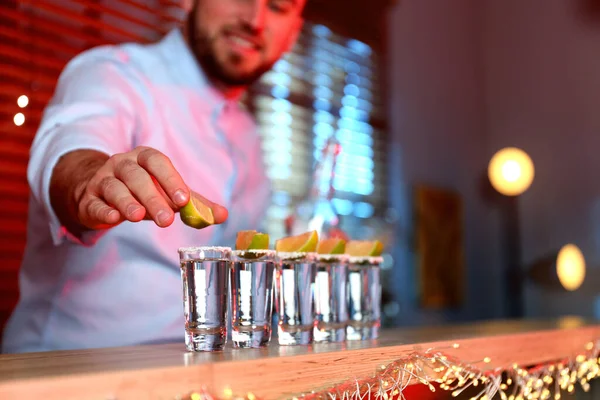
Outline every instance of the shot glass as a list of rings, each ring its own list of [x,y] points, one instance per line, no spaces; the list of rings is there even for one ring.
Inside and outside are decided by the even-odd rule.
[[[185,326],[185,341],[188,351],[215,351],[222,350],[227,340],[227,287],[229,274],[231,249],[227,247],[191,247],[179,249],[181,272],[183,286]]]
[[[273,290],[273,280],[275,264],[274,258],[275,250],[248,250],[246,251],[232,251],[232,257],[230,287],[231,294],[232,326],[231,334],[234,347],[245,348],[256,348],[266,346],[271,338],[271,334]]]
[[[311,253],[277,253],[276,258],[277,263],[276,282],[278,325],[278,341],[280,345],[305,345],[313,342],[314,318],[315,318],[313,296],[313,289],[315,281],[315,255]]]
[[[380,268],[382,257],[350,257],[348,261],[348,301],[349,319],[346,332],[347,340],[364,340],[377,338],[379,334],[381,301]]]
[[[347,262],[348,258],[346,255],[317,255],[315,286],[315,315],[314,342],[341,342],[345,340],[346,336],[346,327],[348,320],[347,283],[348,266]]]

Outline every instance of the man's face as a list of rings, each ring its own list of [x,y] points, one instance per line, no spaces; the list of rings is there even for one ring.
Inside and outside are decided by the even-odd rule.
[[[302,26],[301,13],[306,0],[195,0],[188,21],[188,34],[191,47],[202,66],[210,76],[228,85],[243,86],[251,84],[272,67],[281,56],[292,47]]]

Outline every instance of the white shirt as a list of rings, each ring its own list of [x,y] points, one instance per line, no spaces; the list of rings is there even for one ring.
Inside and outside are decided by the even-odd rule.
[[[269,185],[264,172],[259,136],[250,115],[236,103],[226,101],[207,81],[186,44],[180,31],[175,29],[159,42],[150,45],[128,44],[95,48],[80,54],[65,67],[52,100],[46,110],[31,149],[28,177],[31,192],[26,250],[20,273],[20,300],[6,327],[3,340],[3,352],[19,352],[114,346],[183,339],[184,328],[182,287],[177,249],[184,246],[215,245],[233,246],[237,230],[258,229],[269,197]],[[67,152],[78,149],[94,149],[111,155],[133,150],[136,146],[150,146],[167,155],[190,188],[229,209],[229,220],[225,224],[198,230],[185,226],[177,214],[174,222],[169,228],[160,228],[150,221],[135,223],[125,222],[107,231],[93,232],[81,241],[70,235],[60,224],[50,204],[49,185],[52,171],[58,159]]]

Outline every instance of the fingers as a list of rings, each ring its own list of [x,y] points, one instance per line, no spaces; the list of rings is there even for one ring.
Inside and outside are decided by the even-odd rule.
[[[215,203],[211,206],[211,207],[215,221],[215,224],[220,224],[226,221],[228,217],[228,210],[224,207]]]
[[[151,148],[142,147],[130,152],[112,156],[87,185],[86,194],[79,205],[80,220],[89,227],[101,225],[115,225],[124,220],[134,222],[151,218],[159,227],[166,227],[173,223],[176,211],[187,204],[192,194],[167,156]],[[228,219],[228,210],[222,206],[194,193],[195,197],[212,209],[215,224],[221,224]]]
[[[190,195],[189,191],[182,178],[173,165],[169,158],[158,151],[151,148],[143,148],[139,153],[137,157],[138,164],[148,172],[152,176],[153,176],[171,201],[178,207],[182,207],[188,203]]]
[[[169,158],[157,150],[150,148],[142,148],[139,152],[137,158],[138,164],[146,170],[155,180],[158,185],[154,185],[160,194],[165,195],[175,206],[175,210],[186,205],[192,195],[180,175],[174,167]],[[212,209],[216,225],[226,221],[228,217],[228,210],[224,207],[207,199],[196,193],[195,196]]]
[[[100,229],[104,227],[113,226],[119,223],[122,219],[120,212],[106,204],[102,199],[88,194],[80,203],[79,216],[79,221],[85,226],[94,229]]]
[[[107,203],[117,209],[123,218],[133,222],[137,222],[145,218],[146,210],[135,198],[125,184],[114,176],[107,176],[99,182],[100,190],[106,203]]]
[[[228,217],[228,210],[224,207],[207,199],[203,196],[195,192],[194,191],[191,195],[195,198],[199,200],[206,205],[212,209],[215,224],[220,224],[226,221]]]
[[[169,226],[174,221],[174,215],[173,211],[165,199],[157,189],[151,177],[145,169],[140,166],[137,162],[129,158],[124,158],[117,161],[114,170],[114,176],[124,184],[144,208],[157,225],[163,227]]]

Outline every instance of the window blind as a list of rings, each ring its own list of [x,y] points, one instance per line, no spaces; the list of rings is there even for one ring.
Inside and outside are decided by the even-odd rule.
[[[386,123],[382,101],[379,57],[371,47],[357,40],[336,34],[324,25],[306,23],[294,50],[274,65],[252,89],[250,102],[256,116],[262,137],[267,172],[273,183],[274,194],[267,216],[267,228],[274,237],[285,235],[284,219],[293,212],[297,204],[307,193],[313,183],[312,174],[326,141],[333,135],[341,146],[333,178],[334,197],[331,203],[342,219],[342,226],[354,237],[359,237],[362,221],[385,209],[387,203],[386,176],[386,154],[383,144]]]
[[[93,46],[128,41],[146,42],[156,40],[173,24],[179,21],[180,11],[175,3],[165,1],[125,0],[1,0],[0,5],[0,233],[0,329],[18,300],[18,272],[26,237],[26,226],[29,190],[26,178],[26,170],[30,146],[41,118],[44,106],[51,98],[57,78],[65,64],[78,53]]]
[[[382,140],[386,126],[380,86],[380,59],[373,49],[361,42],[336,34],[323,25],[307,23],[294,50],[275,65],[251,90],[247,101],[257,120],[264,143],[265,161],[276,191],[268,208],[267,228],[274,237],[283,235],[283,219],[291,212],[296,201],[304,196],[310,187],[314,164],[327,136],[333,133],[342,146],[334,181],[335,193],[334,203],[348,229],[358,231],[361,221],[386,206],[385,151]],[[66,63],[83,50],[103,44],[134,41],[147,42],[156,40],[182,20],[183,13],[177,0],[3,0],[0,4],[0,171],[0,327],[4,322],[18,299],[17,275],[26,237],[27,204],[29,193],[26,176],[29,149],[46,104],[52,96],[57,78]]]

